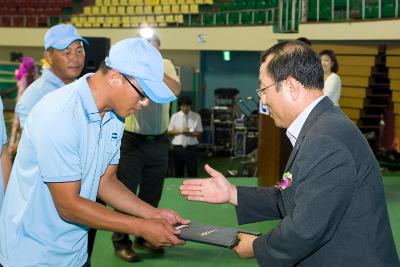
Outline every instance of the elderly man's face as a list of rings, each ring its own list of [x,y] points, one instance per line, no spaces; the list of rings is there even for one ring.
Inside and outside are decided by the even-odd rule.
[[[288,128],[292,120],[292,113],[290,109],[291,105],[290,97],[291,97],[285,82],[283,80],[280,84],[281,88],[277,91],[278,84],[267,74],[266,67],[269,62],[271,58],[267,56],[267,60],[261,65],[259,74],[259,78],[260,88],[268,88],[263,91],[261,97],[261,103],[268,107],[270,117],[273,119],[276,126],[282,128]]]
[[[45,52],[45,57],[51,68],[52,72],[66,84],[71,82],[78,78],[84,66],[85,54],[82,42],[78,40],[72,43],[69,47],[64,50],[48,49],[50,50]]]

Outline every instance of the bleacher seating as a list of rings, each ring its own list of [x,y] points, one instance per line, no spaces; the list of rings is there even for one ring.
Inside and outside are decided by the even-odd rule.
[[[63,10],[68,10],[72,11],[73,4],[73,0],[19,0],[15,1],[9,0],[0,0],[0,27],[8,27],[12,26],[17,27],[37,27],[42,26],[46,27],[52,25],[57,24],[61,15],[63,14]]]
[[[395,119],[394,124],[396,136],[400,138],[400,46],[389,46],[386,52],[387,56],[386,61],[386,65],[388,69],[390,84],[390,88],[392,92],[392,101],[394,104],[394,109]]]
[[[389,85],[387,81],[387,74],[384,64],[384,47],[380,47],[376,45],[338,45],[332,44],[316,45],[312,46],[318,51],[326,49],[331,49],[336,53],[339,66],[339,73],[342,83],[341,97],[339,102],[341,110],[347,114],[360,129],[364,133],[368,133],[375,138],[370,139],[371,147],[376,148],[379,134],[379,122],[382,115],[389,104],[390,96]]]

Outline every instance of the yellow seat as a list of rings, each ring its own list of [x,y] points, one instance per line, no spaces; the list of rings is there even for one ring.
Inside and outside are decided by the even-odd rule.
[[[163,15],[157,15],[156,18],[156,22],[159,23],[164,23],[165,21],[165,19]]]
[[[100,15],[100,7],[98,6],[92,6],[92,15]]]
[[[103,5],[103,1],[101,0],[95,0],[95,5],[98,6],[102,6]]]
[[[174,23],[175,22],[174,15],[166,15],[165,17],[165,21],[168,23]]]
[[[147,14],[152,14],[153,12],[153,7],[151,6],[144,6],[144,13]]]
[[[134,16],[130,17],[130,23],[131,27],[138,27],[140,24],[140,17],[138,16]]]
[[[125,15],[126,13],[126,11],[125,6],[118,6],[117,9],[117,14],[120,15]]]
[[[123,28],[129,28],[131,26],[130,23],[130,17],[128,16],[123,16],[121,19],[121,23]]]
[[[131,6],[135,6],[136,4],[136,0],[128,0],[128,5]]]
[[[74,25],[76,25],[76,23],[79,23],[78,17],[72,16],[70,22]]]
[[[103,0],[103,5],[106,6],[110,6],[111,4],[111,0]]]
[[[136,14],[144,14],[144,11],[143,6],[136,6],[135,11]]]
[[[160,5],[160,0],[152,0],[152,5],[155,6]]]
[[[114,6],[119,6],[120,5],[119,0],[111,0],[111,5]]]
[[[177,4],[177,1],[175,0],[168,0],[168,4],[171,5]]]
[[[162,14],[162,6],[161,5],[157,5],[156,7],[155,5],[153,9],[155,14]]]
[[[108,14],[112,15],[116,15],[117,14],[117,10],[116,6],[110,6],[108,10]]]
[[[86,15],[91,15],[92,13],[92,7],[90,6],[85,6],[83,10],[83,14]]]
[[[199,13],[198,5],[196,4],[191,4],[190,7],[190,13],[197,13],[195,14]]]
[[[127,6],[126,11],[127,14],[130,15],[131,15],[135,14],[135,8],[132,6]]]
[[[96,20],[94,16],[91,16],[87,17],[87,22],[91,23],[92,24],[96,22]]]
[[[182,15],[175,15],[174,18],[176,23],[178,23],[183,24],[184,22],[184,16]]]
[[[184,14],[188,14],[189,12],[189,5],[185,4],[184,5],[180,5],[180,12]]]
[[[142,5],[143,6],[144,5],[144,1],[142,0],[136,0],[136,5]]]
[[[210,5],[214,4],[214,1],[212,0],[204,0],[204,4],[210,4]]]
[[[107,15],[108,13],[108,7],[106,6],[101,6],[100,9],[100,14],[103,15]]]
[[[168,5],[168,0],[161,0],[161,5]]]
[[[177,4],[181,5],[182,4],[186,4],[185,0],[177,0]]]
[[[193,4],[196,2],[193,0],[186,0],[186,4]]]
[[[171,13],[171,9],[170,5],[163,5],[162,8],[162,12],[163,14],[167,14]]]
[[[128,0],[120,0],[120,6],[127,6],[128,4]]]
[[[204,4],[204,0],[195,0],[195,4]]]
[[[112,21],[111,25],[113,28],[117,28],[120,27],[121,23],[121,20],[119,16],[114,16],[113,18],[112,16]]]
[[[178,14],[176,13],[180,13],[180,6],[176,4],[175,5],[171,5],[171,13]]]
[[[145,20],[150,26],[151,23],[155,23],[155,18],[152,14],[151,16],[146,16],[146,20]]]
[[[104,16],[96,16],[96,22],[95,20],[96,24],[102,24],[106,21],[105,20]]]
[[[152,4],[152,0],[145,0],[144,3],[145,6],[151,6]]]
[[[166,27],[167,25],[167,23],[165,22],[159,22],[161,23],[157,23],[157,27]]]

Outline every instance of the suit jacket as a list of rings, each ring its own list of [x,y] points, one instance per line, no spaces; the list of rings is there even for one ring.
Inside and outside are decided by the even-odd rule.
[[[326,96],[316,106],[310,113],[299,134],[286,166],[286,172],[291,172],[293,177],[292,185],[286,189],[238,187],[238,196],[237,217],[240,224],[273,219],[282,219],[279,225],[268,233],[256,239],[253,244],[254,253],[260,266],[381,266],[400,266],[389,221],[380,169],[367,141],[359,130]]]

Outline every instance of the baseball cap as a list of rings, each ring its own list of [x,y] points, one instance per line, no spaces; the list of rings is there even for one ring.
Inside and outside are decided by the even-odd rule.
[[[59,24],[50,28],[46,33],[44,39],[45,46],[45,50],[49,49],[50,47],[59,50],[63,50],[69,47],[70,44],[77,40],[80,40],[87,44],[90,44],[87,40],[83,38],[77,33],[77,29],[73,26],[69,24]]]
[[[109,51],[109,55],[105,60],[105,64],[109,67],[129,76],[134,77],[149,98],[156,103],[167,103],[176,99],[176,97],[163,81],[164,75],[164,66],[162,57],[158,50],[145,39],[144,38],[133,38],[125,39],[114,44]]]

